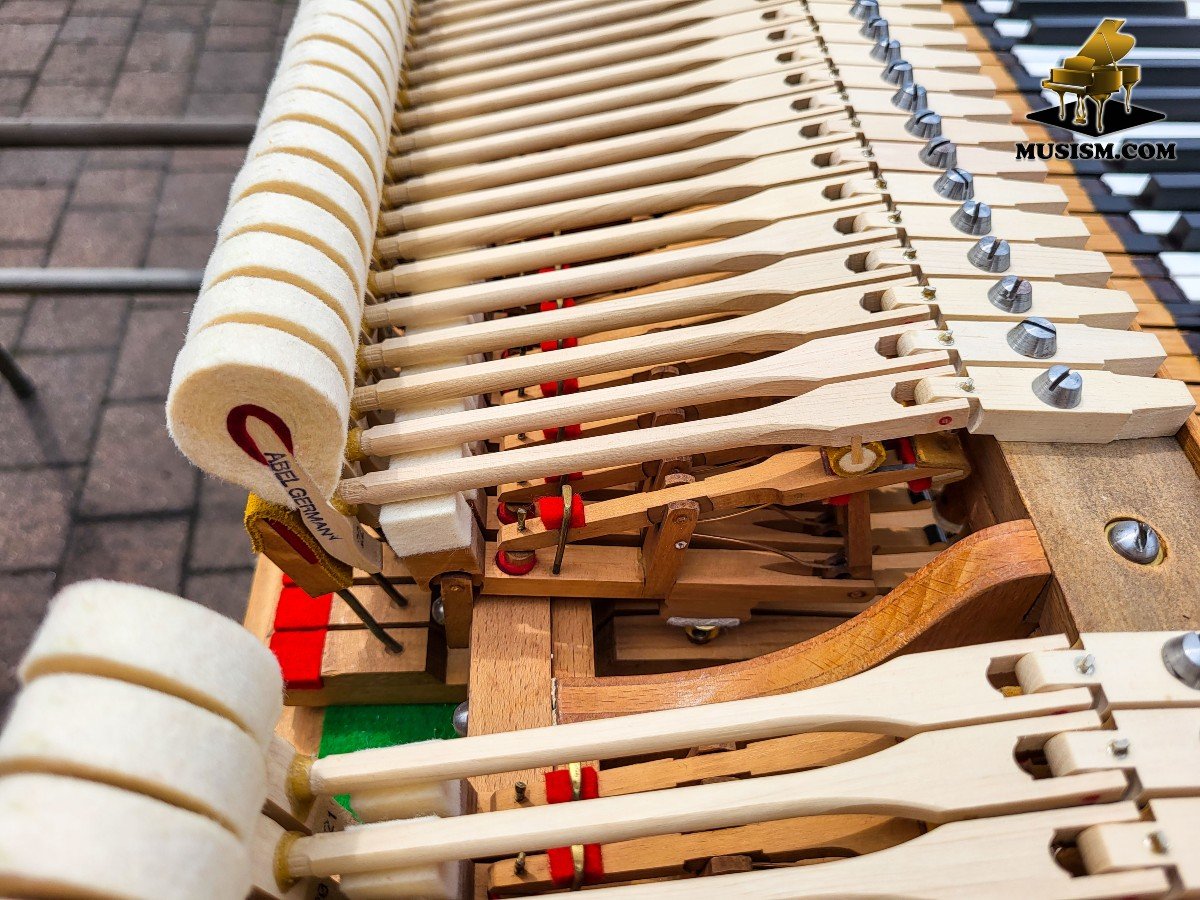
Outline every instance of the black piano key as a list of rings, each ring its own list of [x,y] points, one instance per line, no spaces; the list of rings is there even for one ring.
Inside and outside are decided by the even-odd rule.
[[[1134,89],[1133,98],[1138,105],[1166,114],[1169,120],[1178,121],[1200,121],[1200,87],[1158,87],[1137,85]]]
[[[1172,59],[1150,58],[1136,61],[1142,71],[1142,78],[1139,86],[1135,88],[1135,96],[1142,87],[1200,87],[1200,59]]]
[[[1187,4],[1182,0],[1141,0],[1135,4],[1122,0],[1015,0],[1007,17],[1018,19],[1029,19],[1042,16],[1085,16],[1097,19],[1106,16],[1123,17],[1133,9],[1141,16],[1187,17]]]
[[[1136,37],[1138,47],[1200,48],[1200,20],[1183,17],[1138,17],[1127,19],[1121,31]],[[1020,41],[1025,44],[1078,46],[1085,42],[1097,26],[1096,16],[1040,16],[1031,20],[1031,26],[1027,36]]]
[[[1168,234],[1166,240],[1172,249],[1179,251],[1195,252],[1200,250],[1200,212],[1189,212],[1181,215]]]
[[[1200,211],[1200,173],[1192,172],[1186,173],[1169,172],[1151,174],[1144,188],[1135,199],[1136,206],[1145,209],[1171,211]]]

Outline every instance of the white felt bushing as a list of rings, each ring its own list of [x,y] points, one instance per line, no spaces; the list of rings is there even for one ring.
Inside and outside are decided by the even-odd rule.
[[[228,719],[175,696],[122,681],[88,675],[64,674],[36,678],[19,693],[5,728],[0,733],[0,772],[45,772],[99,781],[148,795],[214,819],[245,840],[249,840],[266,796],[266,764],[263,749],[250,735]]]
[[[349,333],[357,335],[362,316],[361,296],[345,272],[325,254],[306,243],[269,232],[246,232],[220,242],[211,255],[202,280],[203,291],[231,277],[246,276],[286,282],[300,288],[322,300],[342,319]]]
[[[336,16],[352,23],[360,28],[370,36],[373,50],[377,49],[383,53],[391,73],[398,73],[400,68],[400,56],[390,30],[373,11],[366,6],[359,3],[346,0],[310,0],[298,9],[293,28],[305,28],[305,22],[323,17]]]
[[[358,54],[339,43],[320,39],[311,39],[292,45],[281,57],[276,76],[277,81],[286,72],[299,67],[311,65],[333,70],[351,79],[369,94],[382,121],[389,123],[394,109],[394,93],[375,69]]]
[[[262,326],[279,330],[294,336],[324,353],[342,374],[348,392],[352,389],[356,371],[357,345],[339,316],[318,298],[292,285],[267,279],[239,276],[221,282],[201,294],[193,308],[188,331],[189,338],[203,329],[225,323],[236,323]]]
[[[351,106],[322,92],[304,88],[297,88],[276,95],[264,103],[254,144],[260,144],[270,124],[287,122],[304,123],[316,126],[341,139],[341,143],[349,146],[357,156],[357,160],[351,159],[338,143],[321,149],[322,154],[337,159],[338,164],[351,172],[366,171],[366,176],[355,176],[363,186],[363,194],[369,204],[377,203],[379,184],[384,163],[384,152],[375,133]],[[294,146],[304,147],[308,144],[301,143]]]
[[[275,503],[295,505],[261,461],[251,456],[229,432],[230,421],[258,409],[275,418],[290,434],[294,455],[327,499],[332,495],[341,474],[350,404],[343,375],[325,354],[291,334],[262,326],[229,323],[206,328],[188,340],[176,361],[167,402],[168,427],[179,448],[201,469],[252,491]]]
[[[341,221],[323,209],[305,200],[289,195],[263,192],[250,195],[241,199],[229,208],[218,228],[218,240],[223,241],[245,232],[270,232],[309,244],[319,250],[341,267],[352,282],[357,293],[362,294],[367,278],[367,264],[354,236]]]
[[[298,14],[285,46],[289,48],[309,40],[318,40],[334,42],[356,53],[371,66],[385,86],[398,84],[398,70],[394,69],[388,56],[367,31],[349,20],[329,14],[317,13],[308,15]]]
[[[42,675],[80,673],[123,680],[176,696],[221,715],[246,731],[265,751],[282,710],[282,680],[275,656],[253,635],[232,620],[190,601],[150,588],[95,579],[70,585],[54,598],[17,671],[26,685]]]
[[[143,795],[79,779],[41,774],[0,776],[0,894],[6,897],[123,898],[127,900],[241,900],[250,890],[250,867],[247,849],[236,837],[212,820]]]
[[[379,147],[387,148],[390,126],[378,109],[374,98],[353,78],[336,69],[311,63],[302,62],[278,72],[272,83],[265,102],[270,102],[274,97],[298,88],[317,91],[339,98],[348,104],[370,128]]]
[[[263,192],[290,194],[311,202],[335,216],[354,233],[365,259],[370,258],[375,241],[374,224],[377,208],[367,208],[355,187],[345,178],[322,164],[304,156],[283,152],[278,152],[257,156],[245,164],[234,181],[230,193],[230,204],[244,197]]]

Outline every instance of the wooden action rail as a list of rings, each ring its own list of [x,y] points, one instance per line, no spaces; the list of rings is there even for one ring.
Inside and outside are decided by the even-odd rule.
[[[570,848],[573,885],[604,879],[602,844],[817,816],[873,815],[950,825],[925,837],[897,827],[894,844],[847,861],[707,879],[688,888],[713,897],[726,886],[745,895],[820,896],[867,890],[879,873],[900,870],[905,883],[940,897],[963,888],[925,865],[927,846],[966,840],[966,881],[1010,893],[1015,884],[1039,897],[1187,896],[1199,889],[1200,844],[1190,823],[1200,801],[1200,633],[1170,632],[1086,634],[1077,646],[1054,636],[911,654],[834,684],[796,693],[544,729],[349,753],[316,760],[292,754],[272,733],[281,684],[270,654],[249,634],[211,611],[154,590],[107,582],[83,582],[57,597],[20,667],[23,687],[0,739],[0,847],[20,836],[25,851],[0,854],[0,886],[5,892],[92,891],[100,896],[175,897],[311,896],[460,898],[467,895],[466,861],[562,846]],[[768,741],[754,775],[601,795],[596,768],[571,764],[560,803],[561,779],[547,780],[543,804],[526,794],[508,809],[465,814],[463,778],[577,759],[617,759],[729,741]],[[1058,839],[1073,839],[1081,860],[1075,872],[1039,863],[1034,847],[1048,825]],[[347,791],[364,825],[343,830],[336,814],[318,834],[313,802]],[[1025,864],[1009,871],[982,865],[979,858],[1010,841]],[[653,896],[682,884],[616,888],[615,895]],[[1132,844],[1148,835],[1158,843],[1149,855]],[[844,731],[876,737],[848,744]],[[779,767],[789,747],[801,757]],[[145,643],[127,639],[136,624]]]

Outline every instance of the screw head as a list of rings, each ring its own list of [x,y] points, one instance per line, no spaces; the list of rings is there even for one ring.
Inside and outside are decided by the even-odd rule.
[[[980,201],[972,200],[967,200],[952,214],[951,223],[956,229],[965,234],[975,236],[988,234],[991,230],[992,224],[992,213],[989,205]]]
[[[937,169],[948,169],[954,167],[957,161],[957,152],[955,143],[943,136],[938,136],[930,139],[918,154],[920,160],[927,165]]]
[[[915,83],[904,84],[892,97],[891,101],[893,105],[902,110],[911,111],[927,107],[928,103],[927,92],[925,88]]]
[[[1088,676],[1094,675],[1096,670],[1095,657],[1091,654],[1087,654],[1077,657],[1075,663],[1075,667],[1076,671],[1083,675]]]
[[[457,735],[463,737],[467,735],[469,710],[468,701],[464,701],[455,707],[452,716],[452,725]]]
[[[957,167],[952,167],[938,177],[934,183],[934,190],[939,196],[950,200],[961,201],[973,198],[973,176],[964,169]]]
[[[875,60],[886,63],[900,59],[902,54],[901,44],[898,40],[890,39],[877,41],[873,46],[869,52],[870,57]]]
[[[941,116],[932,110],[926,108],[915,110],[905,123],[905,129],[910,135],[927,140],[942,135],[942,121]]]
[[[968,259],[975,267],[988,272],[1004,272],[1011,266],[1011,249],[1008,242],[991,235],[985,235],[969,250],[967,255]]]
[[[1127,757],[1130,751],[1131,744],[1128,738],[1116,738],[1109,742],[1108,747],[1111,755],[1116,759],[1123,759]]]
[[[879,8],[878,0],[855,0],[850,9],[850,13],[853,18],[864,21],[867,21],[878,16]]]
[[[860,35],[868,38],[876,42],[887,41],[890,37],[890,32],[888,20],[880,16],[875,16],[866,20],[859,31]]]
[[[1032,383],[1033,394],[1048,405],[1060,409],[1071,409],[1077,407],[1082,401],[1083,380],[1081,374],[1062,365],[1055,365],[1037,376]]]
[[[431,617],[434,622],[440,626],[445,626],[445,606],[442,598],[438,597],[433,600],[431,606]]]
[[[988,290],[988,299],[993,305],[1006,312],[1020,314],[1028,311],[1032,306],[1032,284],[1026,279],[1010,275],[1004,277]]]
[[[1055,325],[1045,318],[1034,316],[1023,320],[1007,332],[1007,342],[1011,349],[1025,357],[1033,359],[1045,359],[1053,357],[1057,349],[1057,330]]]
[[[1163,662],[1172,675],[1192,689],[1200,690],[1200,632],[1192,631],[1172,638],[1165,643],[1162,650]]]
[[[881,74],[882,79],[889,84],[900,86],[909,84],[914,81],[914,74],[912,65],[903,59],[897,59],[887,63]]]
[[[680,540],[675,543],[674,546],[677,551],[682,551],[688,548],[688,544],[686,541]]]
[[[1137,519],[1128,518],[1115,520],[1106,528],[1109,544],[1122,558],[1139,565],[1153,565],[1161,560],[1162,550],[1161,540],[1154,528],[1147,523]]]

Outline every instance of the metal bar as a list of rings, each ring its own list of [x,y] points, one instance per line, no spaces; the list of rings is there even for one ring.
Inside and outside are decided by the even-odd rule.
[[[175,292],[198,293],[203,275],[201,270],[162,268],[141,269],[129,268],[0,268],[0,293],[52,293],[77,291],[90,293]]]
[[[347,588],[336,592],[368,629],[384,646],[388,651],[397,654],[403,652],[403,644],[391,636]]]
[[[2,118],[0,122],[0,147],[129,147],[154,146],[247,146],[252,139],[256,126],[255,120],[193,119],[168,119],[127,121],[111,120],[29,119]]]

